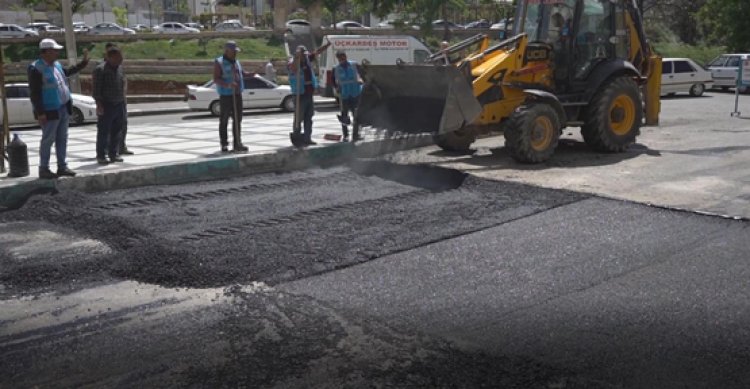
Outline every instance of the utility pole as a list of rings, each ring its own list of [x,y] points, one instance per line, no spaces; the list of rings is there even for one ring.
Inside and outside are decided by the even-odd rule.
[[[65,45],[69,67],[77,63],[77,49],[74,31],[72,21],[71,0],[61,0],[63,20],[63,27],[65,31]],[[71,89],[74,93],[81,93],[81,89],[78,75],[77,74],[70,77],[69,81]]]
[[[5,89],[4,60],[3,62],[3,46],[0,44],[0,95],[2,95],[2,121],[3,125],[0,134],[0,173],[4,173],[6,171],[5,166],[5,146],[10,142],[9,125],[9,117],[7,107],[7,97]]]

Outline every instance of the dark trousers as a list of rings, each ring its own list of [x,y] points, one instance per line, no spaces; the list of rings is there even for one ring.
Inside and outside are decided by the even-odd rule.
[[[351,111],[354,120],[351,120],[353,132],[353,139],[359,139],[359,125],[357,119],[356,111],[358,106],[359,98],[358,96],[356,97],[352,97],[341,99],[341,119],[345,121]],[[349,134],[348,127],[346,124],[342,123],[342,132],[344,137],[348,138]]]
[[[126,141],[127,131],[128,127],[127,114],[127,109],[125,105],[124,108],[124,122],[123,127],[121,133],[119,145],[119,152],[122,153],[126,148],[127,150]]]
[[[312,133],[312,118],[314,114],[314,109],[313,94],[304,94],[299,97],[299,107],[296,108],[299,115],[296,125],[293,131],[296,135],[300,133],[300,125],[303,124],[304,128],[304,137],[306,141],[310,141]]]
[[[105,158],[107,154],[111,158],[118,155],[122,131],[125,124],[125,102],[119,103],[103,103],[102,106],[104,113],[97,119],[97,135],[96,150],[97,158]]]
[[[233,142],[234,148],[242,146],[241,135],[242,108],[243,104],[242,97],[241,95],[229,96],[220,95],[220,117],[219,128],[220,142],[222,147],[228,146],[228,137],[227,130],[229,117],[232,117],[233,127]],[[234,116],[235,108],[238,114]]]

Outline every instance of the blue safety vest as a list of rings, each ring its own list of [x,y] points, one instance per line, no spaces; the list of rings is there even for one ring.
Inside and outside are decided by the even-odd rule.
[[[225,83],[230,84],[235,81],[234,64],[233,64],[227,60],[222,56],[216,58],[217,63],[221,66],[222,71],[221,78]],[[239,60],[235,60],[236,68],[240,76],[238,82],[239,80],[240,90],[237,92],[241,93],[244,89],[244,81],[242,75],[242,69]],[[223,87],[217,84],[216,88],[219,95],[227,96],[231,96],[233,92],[232,88]]]
[[[304,69],[298,69],[298,73],[291,70],[291,63],[288,64],[288,77],[292,94],[297,95],[304,94],[304,86],[312,85],[313,91],[317,90],[318,82],[311,64],[308,57],[305,56],[306,63],[310,70],[312,76],[312,80],[305,80],[304,85],[297,80],[299,71],[299,77],[300,75],[304,81]]]
[[[61,64],[57,61],[51,66],[46,63],[41,59],[39,59],[31,64],[42,76],[42,98],[43,106],[45,111],[55,111],[61,108],[66,102],[60,101],[57,78],[55,77],[54,70],[56,68],[64,78],[65,82],[65,86],[69,89],[68,82]]]
[[[340,98],[348,99],[349,98],[355,98],[359,96],[361,92],[361,86],[358,81],[356,66],[356,62],[348,61],[348,66],[345,67],[340,64],[334,68],[336,82],[340,89]]]

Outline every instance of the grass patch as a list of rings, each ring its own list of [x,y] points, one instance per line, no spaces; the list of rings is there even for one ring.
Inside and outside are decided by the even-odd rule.
[[[726,53],[726,47],[720,47],[696,46],[679,43],[655,43],[654,46],[659,54],[666,58],[670,57],[685,58],[689,58],[701,65],[705,65],[720,54]]]
[[[223,38],[209,39],[174,40],[155,40],[128,42],[117,42],[116,36],[111,40],[122,48],[125,59],[182,59],[186,60],[193,59],[208,59],[217,57],[223,53],[223,46],[227,39]],[[271,38],[248,38],[244,39],[235,39],[241,51],[239,59],[253,59],[286,58],[285,50],[283,44],[279,39]],[[31,61],[38,58],[38,47],[34,44],[16,44],[5,46],[5,54],[11,62]],[[84,47],[89,49],[91,58],[102,58],[106,42],[96,43],[79,43],[77,47],[80,56]],[[66,58],[64,49],[61,53],[61,58]]]

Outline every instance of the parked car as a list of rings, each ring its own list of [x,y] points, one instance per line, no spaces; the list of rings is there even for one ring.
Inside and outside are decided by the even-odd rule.
[[[64,34],[64,29],[54,25],[49,24],[47,25],[40,26],[37,28],[37,32],[41,35],[59,35]]]
[[[662,64],[662,76],[661,95],[673,95],[677,93],[688,93],[692,96],[698,97],[702,95],[706,89],[713,87],[713,78],[711,72],[707,71],[690,59],[686,58],[664,58]]]
[[[448,29],[454,30],[457,29],[463,29],[463,27],[462,26],[449,21],[441,20],[436,20],[432,22],[432,28],[435,30],[439,30],[444,29],[447,24]]]
[[[708,69],[712,74],[714,82],[714,87],[718,87],[723,90],[727,90],[736,86],[740,66],[742,66],[742,61],[750,59],[750,54],[745,53],[743,54],[724,54],[711,61],[707,66]],[[748,87],[745,86],[740,87],[740,92],[744,93],[748,92]]]
[[[342,21],[335,24],[335,28],[338,29],[344,30],[345,29],[360,29],[362,30],[369,29],[369,27],[355,21]]]
[[[243,107],[247,109],[250,108],[280,108],[291,113],[295,108],[295,100],[292,94],[289,86],[280,86],[266,79],[259,75],[255,74],[244,78],[245,89],[243,93]],[[192,111],[208,111],[215,116],[219,116],[220,112],[219,95],[212,80],[200,86],[192,85],[187,86],[187,93],[188,105]]]
[[[193,28],[200,30],[205,30],[205,26],[201,24],[193,22],[189,22],[187,23],[183,23],[185,26]]]
[[[47,22],[35,22],[27,24],[25,28],[39,32],[39,30],[43,27],[51,24]]]
[[[398,25],[404,29],[409,29],[418,30],[421,28],[416,25],[411,25],[404,21],[386,20],[378,23],[377,28],[380,29],[396,29]]]
[[[96,35],[130,35],[135,34],[135,31],[129,28],[122,27],[116,23],[104,22],[106,23],[100,23],[93,27],[89,30],[89,34]]]
[[[196,28],[188,27],[181,23],[175,22],[167,22],[159,25],[153,28],[154,33],[179,34],[196,34],[200,33],[200,30]]]
[[[311,31],[311,24],[307,20],[299,19],[294,19],[286,22],[286,32],[294,34],[309,34]]]
[[[87,33],[90,29],[91,27],[85,24],[85,22],[73,22],[73,29],[75,33]]]
[[[239,21],[226,21],[217,24],[214,28],[215,31],[224,32],[235,32],[250,31],[254,31],[255,28],[247,26],[242,25]]]
[[[145,32],[150,31],[150,28],[147,26],[143,24],[134,24],[136,25],[131,25],[129,28],[137,32]]]
[[[481,19],[476,21],[468,23],[469,24],[465,25],[465,29],[486,29],[490,28],[491,24],[485,19]]]
[[[34,117],[32,105],[30,99],[30,90],[27,83],[13,83],[5,85],[9,118],[9,125],[13,126],[28,125],[32,125],[38,123]],[[93,98],[88,96],[72,93],[73,111],[70,119],[70,123],[75,124],[79,124],[96,121],[96,104]],[[0,122],[2,122],[2,105],[0,105]]]
[[[37,31],[23,28],[15,24],[0,24],[0,38],[14,38],[35,37],[39,35]]]

